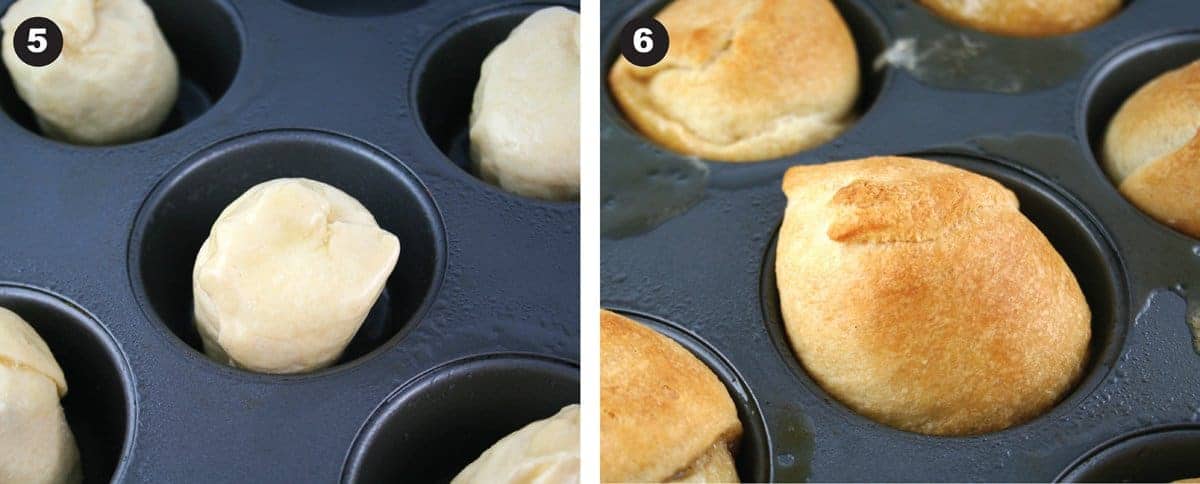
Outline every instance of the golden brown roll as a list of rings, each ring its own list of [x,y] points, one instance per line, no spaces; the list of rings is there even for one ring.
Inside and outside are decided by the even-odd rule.
[[[788,202],[778,241],[776,271],[782,312],[791,344],[807,371],[825,390],[856,411],[882,423],[905,430],[935,435],[969,435],[1003,429],[1038,415],[1050,408],[1073,386],[1085,361],[1090,337],[1090,312],[1078,283],[1060,255],[1038,229],[1018,211],[1016,195],[993,180],[954,167],[914,158],[877,157],[815,166],[796,166],[787,172],[782,183]]]
[[[720,161],[757,161],[786,155],[829,141],[851,124],[860,84],[859,63],[854,41],[845,22],[829,0],[767,0],[748,2],[737,0],[675,0],[655,16],[670,32],[670,46],[666,57],[653,67],[636,67],[621,57],[613,66],[609,78],[612,94],[631,122],[647,137],[677,152]]]
[[[995,34],[1026,37],[1041,37],[1068,34],[1088,29],[1103,22],[1119,11],[1123,0],[920,0],[921,3],[939,15],[955,23],[978,30]]]
[[[743,430],[733,402],[723,385],[708,367],[676,342],[632,320],[608,311],[601,311],[600,345],[601,387],[601,480],[605,482],[737,482],[731,450],[740,439]]]
[[[1123,104],[1110,123],[1105,136],[1102,156],[1104,168],[1122,193],[1133,204],[1154,218],[1190,236],[1200,238],[1200,60],[1161,75],[1143,86]]]

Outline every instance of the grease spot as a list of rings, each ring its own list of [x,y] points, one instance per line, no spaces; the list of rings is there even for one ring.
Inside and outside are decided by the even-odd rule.
[[[1085,56],[1081,40],[1073,37],[1022,38],[993,35],[948,24],[923,8],[900,8],[895,9],[896,41],[875,60],[874,69],[879,70],[888,65],[907,71],[924,84],[937,88],[982,91],[1010,94],[1039,90],[1058,85],[1078,73],[1085,65]]]
[[[650,153],[627,142],[614,142],[605,145],[601,173],[601,234],[608,238],[622,238],[647,232],[676,216],[685,212],[703,199],[708,182],[709,170],[705,163],[696,158],[687,158],[667,153]]]
[[[776,471],[776,480],[780,482],[806,482],[810,476],[814,444],[813,435],[809,429],[807,416],[798,408],[790,406],[784,406],[781,416],[772,422],[777,428],[774,434],[777,453],[775,460],[778,467]]]

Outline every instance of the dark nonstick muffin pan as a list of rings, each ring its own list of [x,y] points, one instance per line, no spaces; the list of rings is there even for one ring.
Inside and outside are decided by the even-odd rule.
[[[1102,171],[1095,153],[1109,119],[1131,92],[1159,74],[1200,57],[1200,3],[1183,0],[1134,0],[1108,22],[1078,34],[1040,39],[999,38],[949,24],[908,0],[834,0],[856,38],[864,79],[857,123],[828,144],[778,159],[743,164],[706,161],[673,153],[641,135],[624,117],[607,88],[607,72],[619,54],[618,34],[628,19],[654,14],[666,0],[612,0],[603,2],[601,54],[602,243],[601,268],[602,306],[654,322],[668,335],[694,343],[691,347],[727,384],[750,430],[742,441],[739,470],[745,481],[1046,481],[1200,475],[1200,458],[1172,459],[1168,453],[1195,446],[1195,433],[1163,441],[1128,436],[1200,424],[1200,359],[1188,319],[1200,302],[1200,242],[1153,220],[1123,198]],[[774,277],[775,241],[786,203],[780,184],[787,167],[886,154],[907,154],[944,162],[994,178],[1017,193],[1022,209],[1063,256],[1080,283],[1093,314],[1091,352],[1081,380],[1051,411],[1007,430],[969,437],[934,437],[893,429],[857,414],[826,393],[805,371],[786,340]],[[917,66],[876,61],[887,49],[904,41],[916,44]],[[1155,474],[1113,471],[1139,458],[1159,467]],[[1109,452],[1114,438],[1134,454]]]
[[[509,194],[472,176],[464,145],[471,100],[481,61],[527,14],[555,3],[469,0],[424,1],[150,0],[150,4],[181,66],[181,97],[161,134],[135,143],[104,147],[73,146],[44,138],[5,74],[0,77],[0,207],[0,304],[22,315],[46,340],[65,372],[71,390],[62,402],[80,447],[87,482],[367,482],[375,476],[396,475],[425,482],[446,481],[497,439],[578,400],[579,204],[539,201]],[[195,255],[220,210],[252,185],[278,177],[306,177],[334,185],[360,200],[401,243],[400,259],[382,295],[342,358],[332,367],[307,374],[267,375],[231,368],[204,357],[191,320],[191,273]]]

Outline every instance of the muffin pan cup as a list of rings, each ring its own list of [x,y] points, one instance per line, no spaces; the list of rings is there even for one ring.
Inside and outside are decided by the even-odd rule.
[[[1200,4],[1183,0],[1129,2],[1117,17],[1076,35],[1004,44],[1033,51],[1046,42],[1078,53],[1085,60],[1063,80],[1030,78],[1050,86],[1006,95],[984,86],[938,87],[901,68],[873,65],[882,48],[910,35],[912,16],[933,15],[914,3],[900,0],[835,0],[859,42],[865,78],[861,117],[848,131],[826,145],[778,159],[744,164],[699,160],[671,152],[638,133],[620,112],[607,88],[607,73],[619,53],[616,36],[628,19],[657,12],[665,0],[608,0],[602,4],[601,75],[602,222],[601,267],[602,306],[677,324],[735,371],[762,411],[770,477],[776,481],[1045,481],[1072,477],[1067,468],[1112,438],[1161,426],[1200,422],[1200,359],[1187,318],[1200,303],[1200,243],[1146,216],[1123,198],[1105,175],[1093,153],[1113,112],[1141,83],[1200,56]],[[1023,210],[1065,258],[1084,290],[1093,314],[1091,352],[1080,383],[1047,413],[1010,429],[969,437],[936,437],[896,430],[859,415],[828,394],[808,376],[790,348],[779,312],[773,271],[775,240],[786,206],[780,183],[788,167],[890,154],[912,155],[941,161],[992,177],[1017,193]],[[997,63],[964,63],[967,78],[985,77]],[[962,28],[933,19],[942,34],[956,37]],[[1192,459],[1189,469],[1174,469],[1179,474],[1200,474],[1200,461]],[[753,472],[742,479],[762,478]]]
[[[41,137],[5,75],[0,83],[0,145],[6,148],[0,168],[0,255],[0,303],[32,308],[23,314],[43,335],[66,372],[71,390],[63,403],[79,441],[88,482],[340,482],[353,448],[378,444],[359,435],[378,407],[421,375],[455,361],[515,353],[557,362],[556,374],[569,381],[579,358],[579,204],[544,202],[508,194],[477,179],[442,150],[419,116],[416,99],[447,112],[469,108],[474,82],[419,85],[426,55],[453,37],[453,27],[480,22],[500,12],[519,17],[548,4],[540,2],[461,0],[406,2],[405,8],[358,0],[353,12],[324,12],[301,7],[315,2],[211,0],[150,2],[179,60],[185,83],[174,121],[159,136],[130,144],[104,147],[74,146]],[[221,208],[253,183],[283,176],[305,176],[330,183],[358,197],[401,242],[400,263],[364,327],[336,366],[307,374],[267,375],[226,367],[203,356],[191,326],[191,274],[196,250]],[[577,402],[577,380],[560,386],[562,404]],[[476,67],[491,46],[475,46],[478,59],[458,58],[464,72]],[[513,415],[545,417],[536,403]],[[465,131],[466,112],[454,113],[455,130]],[[484,377],[463,384],[489,388]],[[499,42],[505,35],[494,35],[474,42]],[[402,432],[412,421],[388,423]]]

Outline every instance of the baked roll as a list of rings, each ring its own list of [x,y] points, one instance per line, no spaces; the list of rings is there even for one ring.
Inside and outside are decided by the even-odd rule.
[[[1161,75],[1143,86],[1125,101],[1111,121],[1105,134],[1102,156],[1104,168],[1122,193],[1129,201],[1152,217],[1190,236],[1200,238],[1200,60]]]
[[[791,168],[782,180],[787,206],[777,245],[776,277],[786,331],[797,357],[817,383],[850,408],[874,420],[904,430],[934,435],[970,435],[999,430],[1028,420],[1048,410],[1075,384],[1085,362],[1091,333],[1089,308],[1073,273],[1043,234],[1020,211],[1014,193],[989,178],[931,161],[898,157],[876,157],[858,160]]]
[[[8,309],[0,307],[0,482],[44,484],[79,483],[82,479],[80,457],[73,434],[67,423],[60,401],[68,389],[64,374],[44,341],[26,321]]]
[[[260,183],[235,200],[221,213],[196,258],[193,274],[195,322],[207,355],[232,366],[268,373],[298,373],[326,367],[338,358],[358,330],[383,289],[397,261],[400,248],[396,237],[378,226],[372,214],[355,199],[330,185],[306,179],[286,178]]]
[[[1123,0],[919,0],[922,4],[939,15],[955,23],[974,29],[1000,35],[1027,37],[1041,37],[1068,34],[1089,29],[1103,22],[1120,10]]]
[[[601,387],[601,480],[605,482],[738,482],[732,451],[740,440],[742,429],[733,401],[712,370],[676,342],[632,320],[608,311],[601,311],[600,347]]]
[[[580,184],[580,127],[579,14],[562,7],[550,7],[535,12],[514,29],[485,59],[474,95],[470,123],[471,156],[481,178],[515,194],[549,200],[578,200]]]
[[[156,22],[153,11],[141,0],[17,0],[0,21],[4,33],[2,50],[3,60],[19,96],[32,110],[42,131],[47,137],[76,144],[103,145],[134,141],[154,136],[171,111],[178,95],[179,76],[177,62]],[[15,55],[13,36],[20,22],[35,16],[48,17],[62,30],[64,47],[60,57],[46,67],[28,66]]]
[[[487,450],[452,480],[450,484],[565,484],[578,483],[580,470],[579,431],[579,405],[573,404],[563,408],[553,416],[532,423],[503,438]]]
[[[619,57],[608,76],[612,95],[633,125],[646,136],[676,152],[719,161],[755,161],[785,156],[827,142],[849,127],[860,88],[859,61],[854,40],[839,12],[829,0],[767,0],[752,2],[737,0],[675,0],[655,16],[670,32],[670,47],[665,58],[653,67],[638,67]]]

